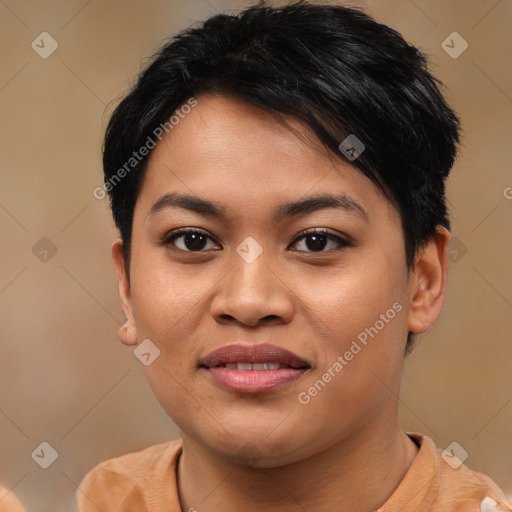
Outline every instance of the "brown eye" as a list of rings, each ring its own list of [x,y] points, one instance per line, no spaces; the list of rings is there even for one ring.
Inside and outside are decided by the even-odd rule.
[[[303,241],[301,246],[306,248],[306,252],[330,252],[330,249],[337,249],[337,248],[349,246],[349,242],[339,236],[335,235],[324,229],[318,229],[304,233],[295,239],[292,245],[297,245],[299,241]],[[329,250],[324,250],[327,246]],[[303,249],[293,249],[296,250],[305,250]]]
[[[201,230],[183,230],[167,235],[162,242],[163,245],[173,244],[178,249],[187,252],[199,252],[205,250],[211,249],[211,247],[207,247],[208,241],[212,240],[211,237]]]

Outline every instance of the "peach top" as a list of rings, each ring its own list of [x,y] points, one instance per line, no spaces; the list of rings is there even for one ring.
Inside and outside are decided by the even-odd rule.
[[[152,446],[146,449],[102,462],[95,467],[84,477],[77,492],[79,512],[182,512],[179,501],[177,486],[177,462],[182,451],[182,439]],[[458,459],[443,458],[441,450],[436,448],[431,438],[420,433],[406,433],[420,448],[414,461],[402,481],[387,501],[376,512],[490,512],[512,510],[512,505],[505,495],[489,477],[471,470],[463,464],[457,467]]]

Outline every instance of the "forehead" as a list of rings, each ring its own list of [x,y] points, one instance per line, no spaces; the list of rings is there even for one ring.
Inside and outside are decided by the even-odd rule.
[[[308,163],[311,158],[317,158],[323,161],[332,160],[332,155],[317,139],[313,132],[302,123],[291,117],[278,114],[273,115],[249,103],[233,97],[208,95],[197,98],[197,105],[179,119],[175,116],[176,125],[163,138],[151,155],[149,166],[156,160],[171,160],[176,168],[186,167],[191,171],[207,163],[212,168],[222,167],[222,163],[232,158],[244,157],[238,163],[238,167],[244,167],[244,162],[251,163],[266,160],[268,175],[274,167],[304,160]]]
[[[377,187],[358,169],[342,157],[337,157],[320,143],[311,130],[295,119],[288,117],[279,119],[257,107],[237,99],[223,96],[202,96],[197,98],[197,105],[179,120],[157,145],[150,156],[144,181],[137,205],[147,210],[165,193],[179,191],[202,197],[215,197],[220,203],[236,205],[247,211],[261,209],[262,201],[267,205],[314,194],[334,192],[347,194],[357,202],[388,202]]]

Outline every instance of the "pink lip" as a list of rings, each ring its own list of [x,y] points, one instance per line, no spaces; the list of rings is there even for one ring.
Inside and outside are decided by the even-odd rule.
[[[212,352],[202,359],[199,366],[209,373],[216,384],[229,391],[248,394],[254,394],[271,391],[277,387],[290,382],[298,378],[310,368],[309,363],[290,351],[272,344],[247,344],[237,343],[222,347]],[[225,363],[267,363],[279,363],[288,367],[272,370],[240,370],[224,367]]]

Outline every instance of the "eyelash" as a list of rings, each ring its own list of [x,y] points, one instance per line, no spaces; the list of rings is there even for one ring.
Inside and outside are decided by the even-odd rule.
[[[325,235],[329,240],[334,241],[338,244],[338,248],[334,249],[337,251],[344,247],[347,247],[352,245],[349,241],[339,236],[332,233],[324,228],[314,228],[305,231],[300,234],[292,241],[292,245],[294,245],[299,241],[309,235]],[[164,236],[160,243],[163,245],[168,245],[173,244],[174,241],[188,234],[197,234],[202,235],[216,242],[212,237],[202,230],[187,228],[182,228],[182,229],[175,231]],[[302,251],[294,250],[297,252],[303,252],[316,254],[329,253],[333,252],[332,250],[324,251]],[[176,248],[179,251],[191,253],[200,253],[205,252],[204,250],[196,251],[187,250]]]

